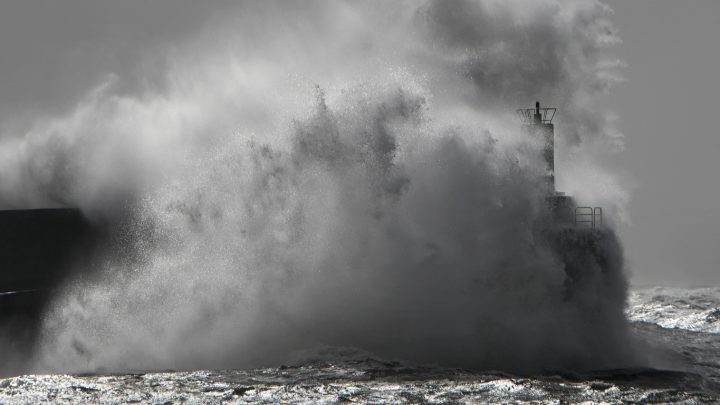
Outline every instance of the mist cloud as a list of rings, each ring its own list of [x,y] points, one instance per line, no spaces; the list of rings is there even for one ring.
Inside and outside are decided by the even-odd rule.
[[[128,93],[116,91],[117,76],[109,75],[70,114],[39,119],[26,134],[0,140],[0,199],[6,206],[77,205],[93,218],[124,217],[123,246],[111,246],[97,280],[70,285],[48,316],[37,368],[56,370],[191,367],[237,367],[286,361],[297,351],[320,345],[355,346],[388,358],[520,371],[609,367],[630,359],[622,308],[626,296],[621,250],[612,237],[605,248],[612,254],[606,278],[593,277],[577,290],[604,294],[568,297],[569,277],[553,242],[538,229],[543,220],[542,167],[539,142],[523,135],[510,112],[537,99],[550,100],[562,110],[564,144],[592,152],[613,133],[602,113],[595,112],[591,100],[614,80],[602,52],[616,40],[605,5],[595,2],[491,2],[364,3],[316,1],[297,6],[273,2],[243,3],[219,26],[209,28],[171,54],[160,87]],[[575,164],[614,178],[590,161]],[[609,198],[624,191],[610,182]]]

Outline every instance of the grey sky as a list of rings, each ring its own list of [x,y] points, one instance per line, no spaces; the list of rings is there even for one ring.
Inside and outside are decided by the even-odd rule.
[[[630,173],[638,186],[633,192],[630,210],[632,225],[621,229],[635,283],[696,284],[720,284],[720,212],[716,211],[720,203],[720,129],[719,113],[720,97],[720,2],[713,0],[682,2],[671,0],[608,0],[616,12],[614,19],[624,43],[614,50],[629,64],[623,72],[628,81],[612,90],[607,102],[620,116],[619,126],[626,136],[627,151],[615,157],[618,166]],[[153,69],[161,69],[162,58],[153,58],[154,52],[165,51],[203,28],[214,15],[222,12],[228,1],[158,0],[151,1],[133,0],[99,2],[95,0],[13,0],[0,3],[0,128],[30,122],[37,112],[57,112],[74,106],[78,98],[108,72],[120,73],[122,86],[134,87],[154,85],[151,80],[142,82],[135,79],[152,77]]]
[[[631,207],[632,225],[622,232],[635,283],[720,284],[720,155],[720,79],[720,2],[712,0],[698,0],[686,2],[668,0],[608,1],[615,11],[614,21],[624,42],[616,50],[629,66],[624,71],[627,81],[613,90],[609,98],[612,106],[620,115],[619,127],[626,134],[627,150],[618,157],[618,164],[629,171],[636,180],[637,188],[633,191]]]
[[[163,57],[153,58],[153,52],[163,52],[200,30],[228,1],[157,0],[153,1],[132,0],[114,1],[74,0],[11,0],[0,3],[0,101],[0,119],[21,116],[31,120],[35,113],[61,110],[74,107],[78,98],[91,87],[97,84],[102,76],[111,72],[119,75],[123,86],[139,86],[152,84],[133,82],[138,77],[152,77],[153,69],[158,69]]]

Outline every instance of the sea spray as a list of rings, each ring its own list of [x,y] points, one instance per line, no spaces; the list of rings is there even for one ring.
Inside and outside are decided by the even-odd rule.
[[[577,148],[605,143],[606,119],[591,108],[591,98],[611,84],[613,76],[604,69],[603,49],[616,41],[606,7],[597,2],[555,3],[444,2],[362,4],[318,1],[299,7],[281,3],[241,4],[228,20],[174,54],[162,90],[120,96],[113,89],[113,75],[68,115],[41,120],[20,140],[0,145],[5,155],[20,151],[16,158],[3,161],[3,199],[16,204],[27,198],[79,206],[99,221],[120,217],[123,225],[91,277],[70,284],[47,315],[36,364],[38,370],[70,371],[247,366],[283,363],[297,352],[316,346],[353,346],[389,359],[526,372],[598,368],[624,364],[628,358],[624,316],[625,285],[619,244],[606,272],[582,290],[602,292],[607,299],[569,299],[565,260],[544,233],[541,145],[521,132],[509,111],[539,98],[553,100],[562,111],[564,143]],[[624,194],[618,185],[607,190],[610,196]],[[228,38],[219,46],[207,38]],[[11,187],[22,183],[24,194]]]

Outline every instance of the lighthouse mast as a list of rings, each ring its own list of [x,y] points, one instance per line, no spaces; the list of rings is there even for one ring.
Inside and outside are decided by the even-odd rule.
[[[549,195],[555,195],[557,192],[555,188],[555,169],[554,146],[554,126],[552,121],[556,112],[556,108],[541,108],[538,100],[534,108],[522,109],[518,109],[517,113],[523,123],[526,130],[533,136],[541,136],[544,140],[543,154],[546,164],[546,170],[545,177]]]

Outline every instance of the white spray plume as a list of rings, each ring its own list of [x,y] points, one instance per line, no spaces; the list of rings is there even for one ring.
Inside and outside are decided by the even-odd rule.
[[[540,99],[561,109],[559,134],[565,144],[582,149],[618,140],[604,115],[593,108],[593,97],[607,89],[616,76],[604,49],[618,41],[608,17],[611,10],[597,1],[435,1],[424,2],[243,2],[222,23],[172,53],[163,82],[151,91],[120,95],[113,90],[114,75],[96,88],[70,115],[39,120],[27,134],[0,142],[0,200],[9,206],[52,204],[79,206],[92,217],[121,216],[129,225],[95,273],[102,277],[70,286],[48,315],[36,368],[55,370],[222,367],[239,367],[288,361],[296,351],[322,345],[359,347],[389,358],[526,372],[611,367],[628,358],[622,309],[626,295],[620,250],[617,246],[606,278],[594,277],[588,297],[567,299],[567,276],[558,257],[534,227],[542,212],[540,144],[522,133],[511,111]],[[607,193],[623,194],[622,188],[608,180]],[[613,175],[590,165],[610,180]]]

